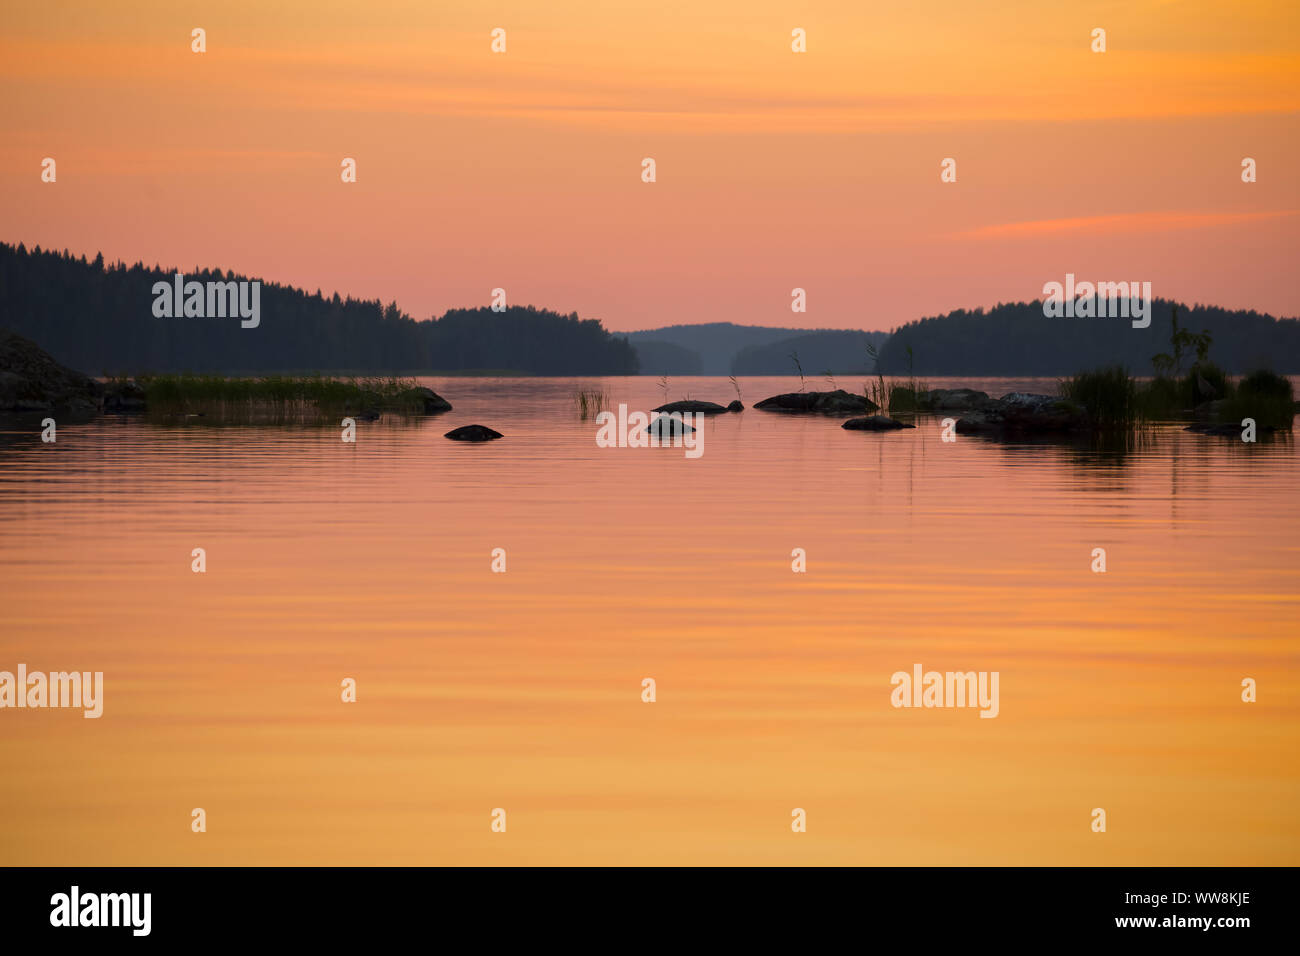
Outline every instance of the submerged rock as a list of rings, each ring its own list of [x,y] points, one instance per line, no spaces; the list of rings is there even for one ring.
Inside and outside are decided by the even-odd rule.
[[[972,410],[956,422],[957,433],[998,433],[1005,432],[1038,433],[1069,432],[1086,429],[1087,419],[1083,409],[1054,396],[1018,392],[1005,394],[1001,399],[989,401]]]
[[[459,427],[446,433],[444,437],[455,441],[482,442],[503,438],[502,434],[490,428],[477,424],[473,424]]]
[[[95,410],[101,405],[104,391],[103,385],[86,375],[63,366],[33,342],[8,330],[0,330],[0,410],[27,411],[42,411],[60,408],[79,410]]]
[[[842,428],[850,430],[881,431],[915,428],[915,425],[904,423],[883,415],[876,415],[872,416],[848,419],[843,423]]]
[[[452,410],[452,406],[449,402],[427,387],[421,386],[404,391],[398,396],[398,400],[404,404],[415,405],[421,407],[424,414],[433,414]]]
[[[682,413],[717,414],[728,412],[728,408],[718,404],[710,402],[693,400],[683,400],[664,404],[651,411],[662,413],[671,413],[675,412]]]
[[[368,421],[377,421],[380,417],[380,412],[376,409],[366,409],[360,411],[348,412],[348,416],[355,420]]]
[[[847,415],[875,412],[879,407],[861,395],[855,395],[840,389],[832,391],[824,392],[807,392],[785,393],[765,399],[755,404],[754,408],[769,411]]]
[[[669,439],[694,433],[696,429],[679,418],[675,418],[670,414],[661,414],[652,420],[646,429],[646,434],[662,439]]]

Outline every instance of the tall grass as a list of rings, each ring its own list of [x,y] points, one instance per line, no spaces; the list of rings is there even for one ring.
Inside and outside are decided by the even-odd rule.
[[[580,419],[585,420],[596,415],[600,411],[604,410],[611,404],[612,400],[609,393],[600,388],[580,388],[574,391],[574,399],[578,409]]]
[[[1256,371],[1236,384],[1212,363],[1198,361],[1185,376],[1179,378],[1163,375],[1141,384],[1129,376],[1124,368],[1116,366],[1081,373],[1059,383],[1062,398],[1084,408],[1093,427],[1102,430],[1124,428],[1147,421],[1180,419],[1207,408],[1216,422],[1239,422],[1244,418],[1253,418],[1257,424],[1290,430],[1295,413],[1293,390],[1289,380],[1270,371]]]
[[[867,353],[874,363],[876,374],[876,381],[867,380],[864,384],[864,397],[868,403],[876,405],[881,415],[889,415],[891,393],[887,387],[880,366],[879,354],[875,345],[869,342],[866,346]]]
[[[788,356],[794,364],[797,373],[800,380],[800,386],[799,391],[802,392],[805,390],[806,384],[804,372],[798,357],[797,351],[792,351]]]
[[[905,351],[907,366],[907,378],[901,382],[895,380],[890,383],[888,406],[892,412],[916,411],[927,406],[929,395],[928,384],[917,379],[914,372],[914,358],[911,346],[907,344]]]
[[[135,380],[144,389],[149,414],[165,416],[191,415],[242,420],[269,418],[275,420],[324,418],[340,412],[375,410],[414,412],[422,410],[424,401],[412,391],[418,387],[416,380],[396,377],[364,377],[330,378],[319,376],[287,376],[275,375],[252,378],[236,378],[214,375],[142,375]]]
[[[1080,373],[1060,383],[1060,394],[1066,400],[1085,409],[1090,423],[1096,429],[1107,429],[1131,427],[1142,419],[1139,406],[1137,383],[1121,365]]]
[[[1239,422],[1245,418],[1253,418],[1258,425],[1291,430],[1295,413],[1293,389],[1289,380],[1269,370],[1261,370],[1250,374],[1240,381],[1224,405],[1221,416],[1226,421]]]

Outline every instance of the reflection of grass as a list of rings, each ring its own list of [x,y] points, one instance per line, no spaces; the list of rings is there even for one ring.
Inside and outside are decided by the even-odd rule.
[[[306,420],[331,418],[339,413],[384,409],[402,412],[419,412],[423,410],[423,399],[413,391],[418,386],[414,380],[391,377],[328,378],[320,376],[268,376],[257,378],[231,378],[223,376],[182,374],[137,377],[136,381],[144,390],[149,414],[164,417],[199,415],[210,418],[240,420]]]
[[[585,420],[603,410],[611,403],[611,396],[601,388],[579,388],[574,393],[574,398],[578,407],[580,419]]]

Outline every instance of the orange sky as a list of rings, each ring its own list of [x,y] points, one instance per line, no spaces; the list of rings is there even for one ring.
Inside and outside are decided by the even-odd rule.
[[[0,239],[183,267],[219,266],[309,288],[393,300],[421,319],[450,307],[484,305],[499,285],[510,299],[602,318],[614,330],[720,319],[757,324],[886,328],[924,314],[1032,297],[1068,271],[1093,279],[1152,281],[1155,295],[1298,316],[1300,292],[1292,279],[1300,245],[1300,10],[1294,2],[1043,2],[794,3],[765,0],[478,2],[294,3],[121,0],[110,5],[58,2],[8,6],[0,49]],[[958,183],[941,184],[938,165],[949,155],[958,161]],[[338,166],[344,156],[358,160],[358,183],[342,184]],[[790,312],[790,289],[808,289],[808,313]],[[1259,182],[1240,182],[1243,156],[1258,160]],[[191,28],[207,29],[207,53],[190,52]],[[490,52],[491,28],[507,29],[507,53]],[[792,28],[808,31],[808,53],[790,52]],[[1092,28],[1107,29],[1107,53],[1089,51]],[[39,181],[44,156],[57,160],[58,183]],[[656,158],[658,182],[641,183],[640,161]]]

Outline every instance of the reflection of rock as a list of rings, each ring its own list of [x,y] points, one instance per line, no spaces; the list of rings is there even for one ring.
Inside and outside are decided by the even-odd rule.
[[[144,411],[146,407],[146,396],[145,389],[135,381],[126,380],[110,382],[105,388],[103,404],[104,410],[108,412],[130,413]]]
[[[740,400],[732,400],[727,407],[727,412],[738,412],[743,411],[745,407]]]
[[[406,405],[412,405],[421,406],[424,414],[432,414],[452,410],[452,406],[449,402],[427,387],[420,386],[402,392],[398,397],[398,401]]]
[[[937,411],[952,410],[965,410],[977,408],[989,402],[990,398],[986,392],[965,388],[956,389],[931,389],[923,402],[924,407]]]
[[[849,419],[843,423],[842,428],[852,430],[877,431],[884,431],[911,428],[915,428],[914,425],[903,423],[883,415],[876,415],[867,417]]]
[[[95,410],[100,404],[104,390],[102,385],[84,374],[64,367],[33,342],[7,330],[0,330],[0,410],[29,411],[45,411],[57,408],[77,410]]]
[[[694,433],[696,429],[682,420],[669,414],[662,414],[652,420],[646,429],[646,434],[662,440],[675,438]]]
[[[770,411],[840,415],[868,413],[878,410],[878,406],[861,395],[855,395],[840,389],[827,392],[808,392],[786,393],[765,399],[755,404],[754,408]]]
[[[651,411],[662,413],[685,413],[718,414],[728,412],[728,408],[715,403],[695,400],[683,400],[664,404]]]
[[[1057,397],[1030,393],[1009,393],[997,400],[991,400],[970,411],[956,422],[958,433],[997,433],[1012,432],[1035,433],[1069,432],[1083,429],[1086,425],[1086,418],[1082,409]]]
[[[1240,438],[1245,429],[1240,423],[1233,423],[1198,423],[1187,426],[1184,430],[1197,433]],[[1269,434],[1275,431],[1275,426],[1259,423],[1256,427],[1256,434]]]
[[[446,438],[457,441],[480,442],[503,438],[502,434],[488,427],[476,424],[459,427],[445,434]]]

